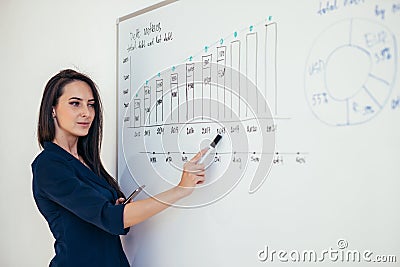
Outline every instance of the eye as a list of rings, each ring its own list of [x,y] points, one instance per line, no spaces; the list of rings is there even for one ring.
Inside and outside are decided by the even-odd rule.
[[[95,108],[95,103],[88,103],[88,106],[91,108]]]
[[[74,102],[70,102],[70,105],[77,107],[81,104],[77,101],[72,101]]]

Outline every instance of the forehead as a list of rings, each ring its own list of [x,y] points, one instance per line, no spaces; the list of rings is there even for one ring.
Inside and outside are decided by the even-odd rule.
[[[72,98],[70,97],[75,97],[79,98],[83,100],[89,100],[94,99],[92,91],[90,87],[86,82],[80,81],[74,81],[64,86],[63,93],[60,98],[67,99]]]

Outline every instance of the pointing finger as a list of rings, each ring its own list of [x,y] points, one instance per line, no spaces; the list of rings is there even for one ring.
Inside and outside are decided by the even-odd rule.
[[[197,163],[201,158],[209,149],[208,147],[206,148],[205,148],[198,152],[190,161],[190,162],[195,163]]]

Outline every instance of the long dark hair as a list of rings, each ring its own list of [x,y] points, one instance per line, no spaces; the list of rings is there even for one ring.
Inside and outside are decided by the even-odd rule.
[[[92,91],[95,102],[95,116],[91,126],[87,135],[79,138],[78,141],[78,153],[92,170],[97,175],[105,179],[117,192],[119,197],[125,197],[115,179],[105,170],[100,158],[101,143],[102,139],[103,122],[102,105],[96,84],[86,75],[70,69],[66,69],[61,71],[50,79],[46,85],[43,94],[40,108],[38,126],[38,141],[41,147],[44,148],[44,142],[52,142],[55,137],[55,126],[52,114],[53,107],[57,105],[59,98],[64,93],[64,87],[68,84],[75,81],[82,81],[88,84]]]

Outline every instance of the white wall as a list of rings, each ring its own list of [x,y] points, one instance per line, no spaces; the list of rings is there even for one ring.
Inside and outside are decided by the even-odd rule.
[[[118,1],[98,0],[71,0],[67,1],[45,0],[32,1],[26,0],[0,0],[0,94],[0,123],[1,127],[0,140],[0,185],[1,191],[0,212],[1,216],[0,223],[1,234],[0,247],[0,266],[46,266],[53,255],[53,239],[46,223],[35,206],[31,191],[31,175],[30,164],[39,151],[36,139],[36,124],[41,95],[45,84],[50,77],[63,68],[75,68],[88,74],[97,82],[101,93],[105,111],[105,123],[103,149],[103,160],[106,167],[114,176],[116,172],[116,47],[116,20],[120,17],[160,1],[148,0],[122,0]]]

